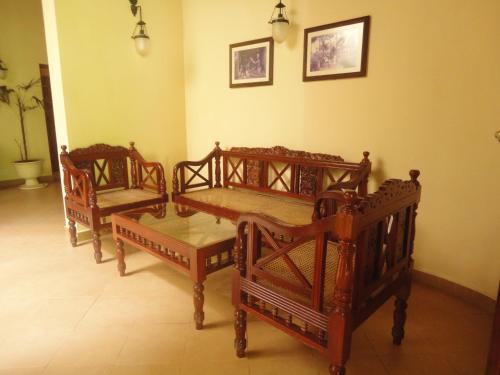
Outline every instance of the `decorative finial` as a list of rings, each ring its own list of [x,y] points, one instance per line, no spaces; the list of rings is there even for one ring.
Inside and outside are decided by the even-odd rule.
[[[370,152],[366,151],[364,151],[363,154],[364,157],[363,160],[364,163],[368,163],[370,162],[369,158]]]
[[[131,150],[135,150],[135,146],[134,148],[135,144],[135,143],[134,141],[130,141],[129,143],[130,147]]]
[[[65,145],[61,145],[62,153],[63,154],[67,154],[67,146]]]
[[[220,142],[218,141],[216,141],[215,144],[217,148],[219,148]]]
[[[420,171],[418,170],[410,170],[409,174],[411,178],[411,180],[417,187],[421,185],[420,184],[418,180],[418,178],[420,175]]]
[[[356,191],[354,190],[346,190],[343,195],[344,197],[345,203],[346,201],[343,211],[346,213],[353,213],[354,211],[355,206],[359,201],[359,199]]]

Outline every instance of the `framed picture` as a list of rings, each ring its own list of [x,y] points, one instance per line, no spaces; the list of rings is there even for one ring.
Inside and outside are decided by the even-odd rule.
[[[270,37],[230,45],[230,88],[270,85],[273,85],[273,66],[274,40]]]
[[[304,31],[304,50],[303,73],[303,81],[308,81],[357,77],[366,76],[367,66],[367,59],[370,17],[368,16],[306,29]]]

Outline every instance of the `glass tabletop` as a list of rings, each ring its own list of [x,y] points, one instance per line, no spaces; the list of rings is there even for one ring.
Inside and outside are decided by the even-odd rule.
[[[204,247],[236,237],[236,226],[231,221],[217,217],[211,214],[199,211],[187,206],[180,205],[173,203],[165,203],[146,207],[122,213],[120,215],[126,217],[160,233],[181,241],[191,246],[198,248]]]

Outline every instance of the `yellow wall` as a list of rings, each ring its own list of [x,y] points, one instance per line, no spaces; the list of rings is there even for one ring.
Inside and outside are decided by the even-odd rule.
[[[0,0],[0,57],[6,64],[9,70],[6,80],[7,85],[12,87],[21,83],[25,83],[34,78],[40,78],[39,63],[47,63],[47,57],[44,38],[44,30],[40,0],[26,0],[20,1]],[[18,147],[14,141],[16,139],[22,143],[20,124],[15,107],[10,108],[2,103],[0,107],[0,180],[10,180],[18,178],[13,166],[12,161],[20,159]],[[39,158],[43,159],[43,175],[51,175],[51,169],[45,119],[42,108],[28,113],[26,117],[26,126],[28,149],[28,156],[33,159]],[[41,98],[41,91],[39,87],[32,92]]]
[[[122,0],[56,0],[55,4],[65,103],[69,148],[84,147],[94,143],[104,143],[127,146],[130,140],[134,140],[137,148],[147,160],[161,161],[169,175],[174,163],[185,158],[186,150],[184,115],[184,91],[181,1],[143,0],[144,16],[152,40],[152,52],[145,59],[137,54],[131,37],[132,31],[138,19],[133,17],[127,2]]]
[[[269,146],[279,144],[295,148],[339,154],[350,160],[360,160],[362,150],[371,150],[375,179],[379,184],[384,177],[406,178],[410,167],[422,170],[423,197],[419,212],[416,248],[416,268],[463,285],[495,298],[500,274],[500,243],[498,236],[500,224],[500,145],[492,135],[500,126],[500,26],[498,19],[500,4],[499,0],[470,1],[462,0],[420,1],[358,0],[341,2],[328,0],[286,0],[293,23],[293,33],[286,43],[275,46],[274,86],[267,87],[228,89],[228,44],[268,36],[271,28],[266,24],[274,3],[266,0],[241,1],[225,0],[183,0],[185,60],[186,120],[189,158],[199,158],[212,149],[214,140],[220,140],[224,146]],[[302,48],[304,28],[366,15],[373,16],[367,78],[302,83]]]

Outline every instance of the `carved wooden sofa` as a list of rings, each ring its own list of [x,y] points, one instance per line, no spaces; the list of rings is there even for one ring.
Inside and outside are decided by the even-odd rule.
[[[75,221],[91,229],[93,242],[95,261],[100,264],[102,257],[100,235],[100,229],[111,227],[111,222],[105,221],[112,213],[168,201],[162,164],[155,162],[147,162],[134,147],[134,142],[130,142],[130,148],[100,144],[96,144],[86,148],[78,148],[68,153],[66,145],[61,147],[60,161],[63,169],[66,213],[69,225],[70,238],[72,246],[77,246],[77,239]],[[127,158],[130,162],[130,184],[128,165]]]
[[[245,214],[240,217],[237,224],[238,235],[235,246],[235,269],[233,275],[233,303],[235,307],[235,347],[238,358],[245,356],[246,341],[246,321],[248,313],[280,329],[326,356],[330,363],[330,373],[337,375],[345,374],[345,366],[350,354],[350,344],[352,332],[392,295],[396,297],[392,335],[394,345],[400,345],[404,335],[407,301],[410,293],[413,245],[415,234],[415,219],[421,191],[418,180],[419,172],[412,170],[411,181],[387,180],[377,192],[362,198],[353,190],[322,193],[318,198],[316,207],[317,219],[314,223],[303,226],[295,226],[282,223],[275,219],[256,214]],[[326,217],[320,214],[319,209],[323,203],[333,200],[340,204],[337,213]]]
[[[290,150],[280,146],[269,148],[257,148],[235,147],[223,152],[216,141],[216,147],[201,161],[184,161],[175,165],[173,173],[173,186],[172,201],[236,221],[241,213],[250,211],[263,213],[275,217],[284,222],[299,225],[311,223],[314,202],[318,194],[324,190],[344,188],[357,189],[360,196],[366,195],[368,178],[371,168],[368,152],[364,152],[363,160],[359,163],[347,163],[339,156]],[[330,206],[330,211],[336,209]]]

